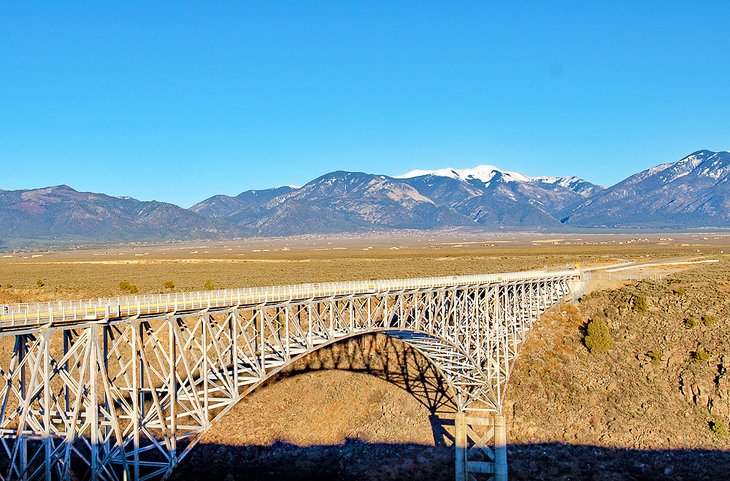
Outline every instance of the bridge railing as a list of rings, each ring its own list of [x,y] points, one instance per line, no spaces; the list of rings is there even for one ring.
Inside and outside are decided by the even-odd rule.
[[[442,288],[565,277],[575,278],[582,276],[579,270],[546,271],[541,270],[510,273],[397,279],[315,283],[204,291],[182,292],[40,303],[23,303],[12,305],[0,305],[0,331],[47,324],[99,320],[103,319],[160,314],[184,311],[221,308],[275,302],[293,301],[327,297],[372,294],[406,290]]]

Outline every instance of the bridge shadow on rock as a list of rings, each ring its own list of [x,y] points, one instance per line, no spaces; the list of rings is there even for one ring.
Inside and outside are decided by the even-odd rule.
[[[276,442],[268,446],[229,446],[206,444],[196,447],[196,452],[173,476],[174,480],[183,481],[204,479],[226,481],[343,481],[347,480],[382,481],[454,481],[453,449],[445,447],[411,444],[368,443],[356,440],[347,440],[344,444],[311,446],[304,447],[284,442]],[[569,445],[560,443],[515,444],[508,448],[510,481],[554,480],[577,481],[728,481],[730,470],[730,452],[714,450],[647,450],[619,449],[585,445]]]
[[[450,446],[453,442],[453,434],[450,428],[453,424],[453,414],[456,410],[456,404],[439,372],[429,360],[412,347],[401,341],[383,334],[366,334],[348,339],[318,350],[297,361],[267,381],[260,389],[288,378],[319,371],[338,370],[370,375],[388,382],[407,392],[430,412],[429,419],[433,433],[434,445],[439,446]]]

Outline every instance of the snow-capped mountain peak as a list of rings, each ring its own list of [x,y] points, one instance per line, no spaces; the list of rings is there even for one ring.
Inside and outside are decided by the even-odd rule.
[[[487,183],[491,181],[496,175],[500,174],[504,182],[528,182],[533,179],[520,173],[511,171],[504,170],[492,165],[479,165],[473,168],[462,169],[448,168],[432,170],[413,170],[395,177],[405,179],[429,175],[443,177],[447,177],[466,181],[477,180]]]
[[[569,188],[576,183],[584,180],[578,177],[572,176],[564,176],[560,177],[556,176],[540,176],[538,177],[532,177],[531,180],[540,182],[548,184],[554,184]]]
[[[432,170],[413,170],[395,177],[401,179],[409,179],[428,175],[440,177],[445,177],[465,181],[479,180],[488,186],[494,178],[498,177],[500,181],[508,183],[517,182],[517,183],[546,184],[562,187],[577,192],[582,196],[586,197],[602,187],[588,182],[576,176],[542,176],[532,177],[516,172],[501,169],[492,165],[479,165],[473,168],[462,169],[448,168]]]
[[[673,182],[681,178],[692,174],[698,177],[708,177],[712,179],[718,179],[726,176],[730,170],[730,163],[726,152],[714,152],[702,150],[694,153],[670,165],[666,171],[669,175],[661,176],[661,180],[665,183]]]

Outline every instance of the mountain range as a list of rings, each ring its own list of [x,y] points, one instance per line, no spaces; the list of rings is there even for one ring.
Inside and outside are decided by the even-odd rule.
[[[730,227],[730,153],[701,150],[677,161],[660,165],[633,175],[613,186],[606,188],[577,177],[533,177],[487,165],[466,169],[415,170],[396,177],[359,172],[332,171],[300,187],[286,186],[263,190],[248,190],[236,196],[215,195],[187,209],[168,203],[80,192],[65,185],[32,190],[0,191],[0,242],[10,247],[41,243],[52,244],[151,241],[331,233],[417,229],[463,228],[481,230],[526,229],[557,230],[591,228],[669,228]]]
[[[610,227],[655,227],[662,228],[705,227],[709,226],[730,227],[730,152],[716,152],[700,150],[676,162],[663,164],[633,175],[613,186],[588,198],[574,209],[565,221],[572,226]]]

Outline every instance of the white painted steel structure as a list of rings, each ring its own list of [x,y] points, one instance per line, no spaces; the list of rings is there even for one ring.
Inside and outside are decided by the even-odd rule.
[[[378,332],[400,339],[423,354],[441,374],[455,400],[459,413],[501,413],[505,386],[519,346],[544,310],[577,291],[581,271],[567,270],[445,277],[329,283],[126,297],[80,301],[0,306],[0,338],[7,346],[0,368],[4,382],[0,391],[0,479],[42,479],[143,480],[167,477],[213,423],[265,380],[300,357],[345,338]],[[482,473],[506,480],[506,461],[503,450],[490,451],[483,436],[476,439],[465,426],[457,436],[464,444],[457,443],[457,476]],[[479,461],[470,460],[470,441],[482,456]]]

